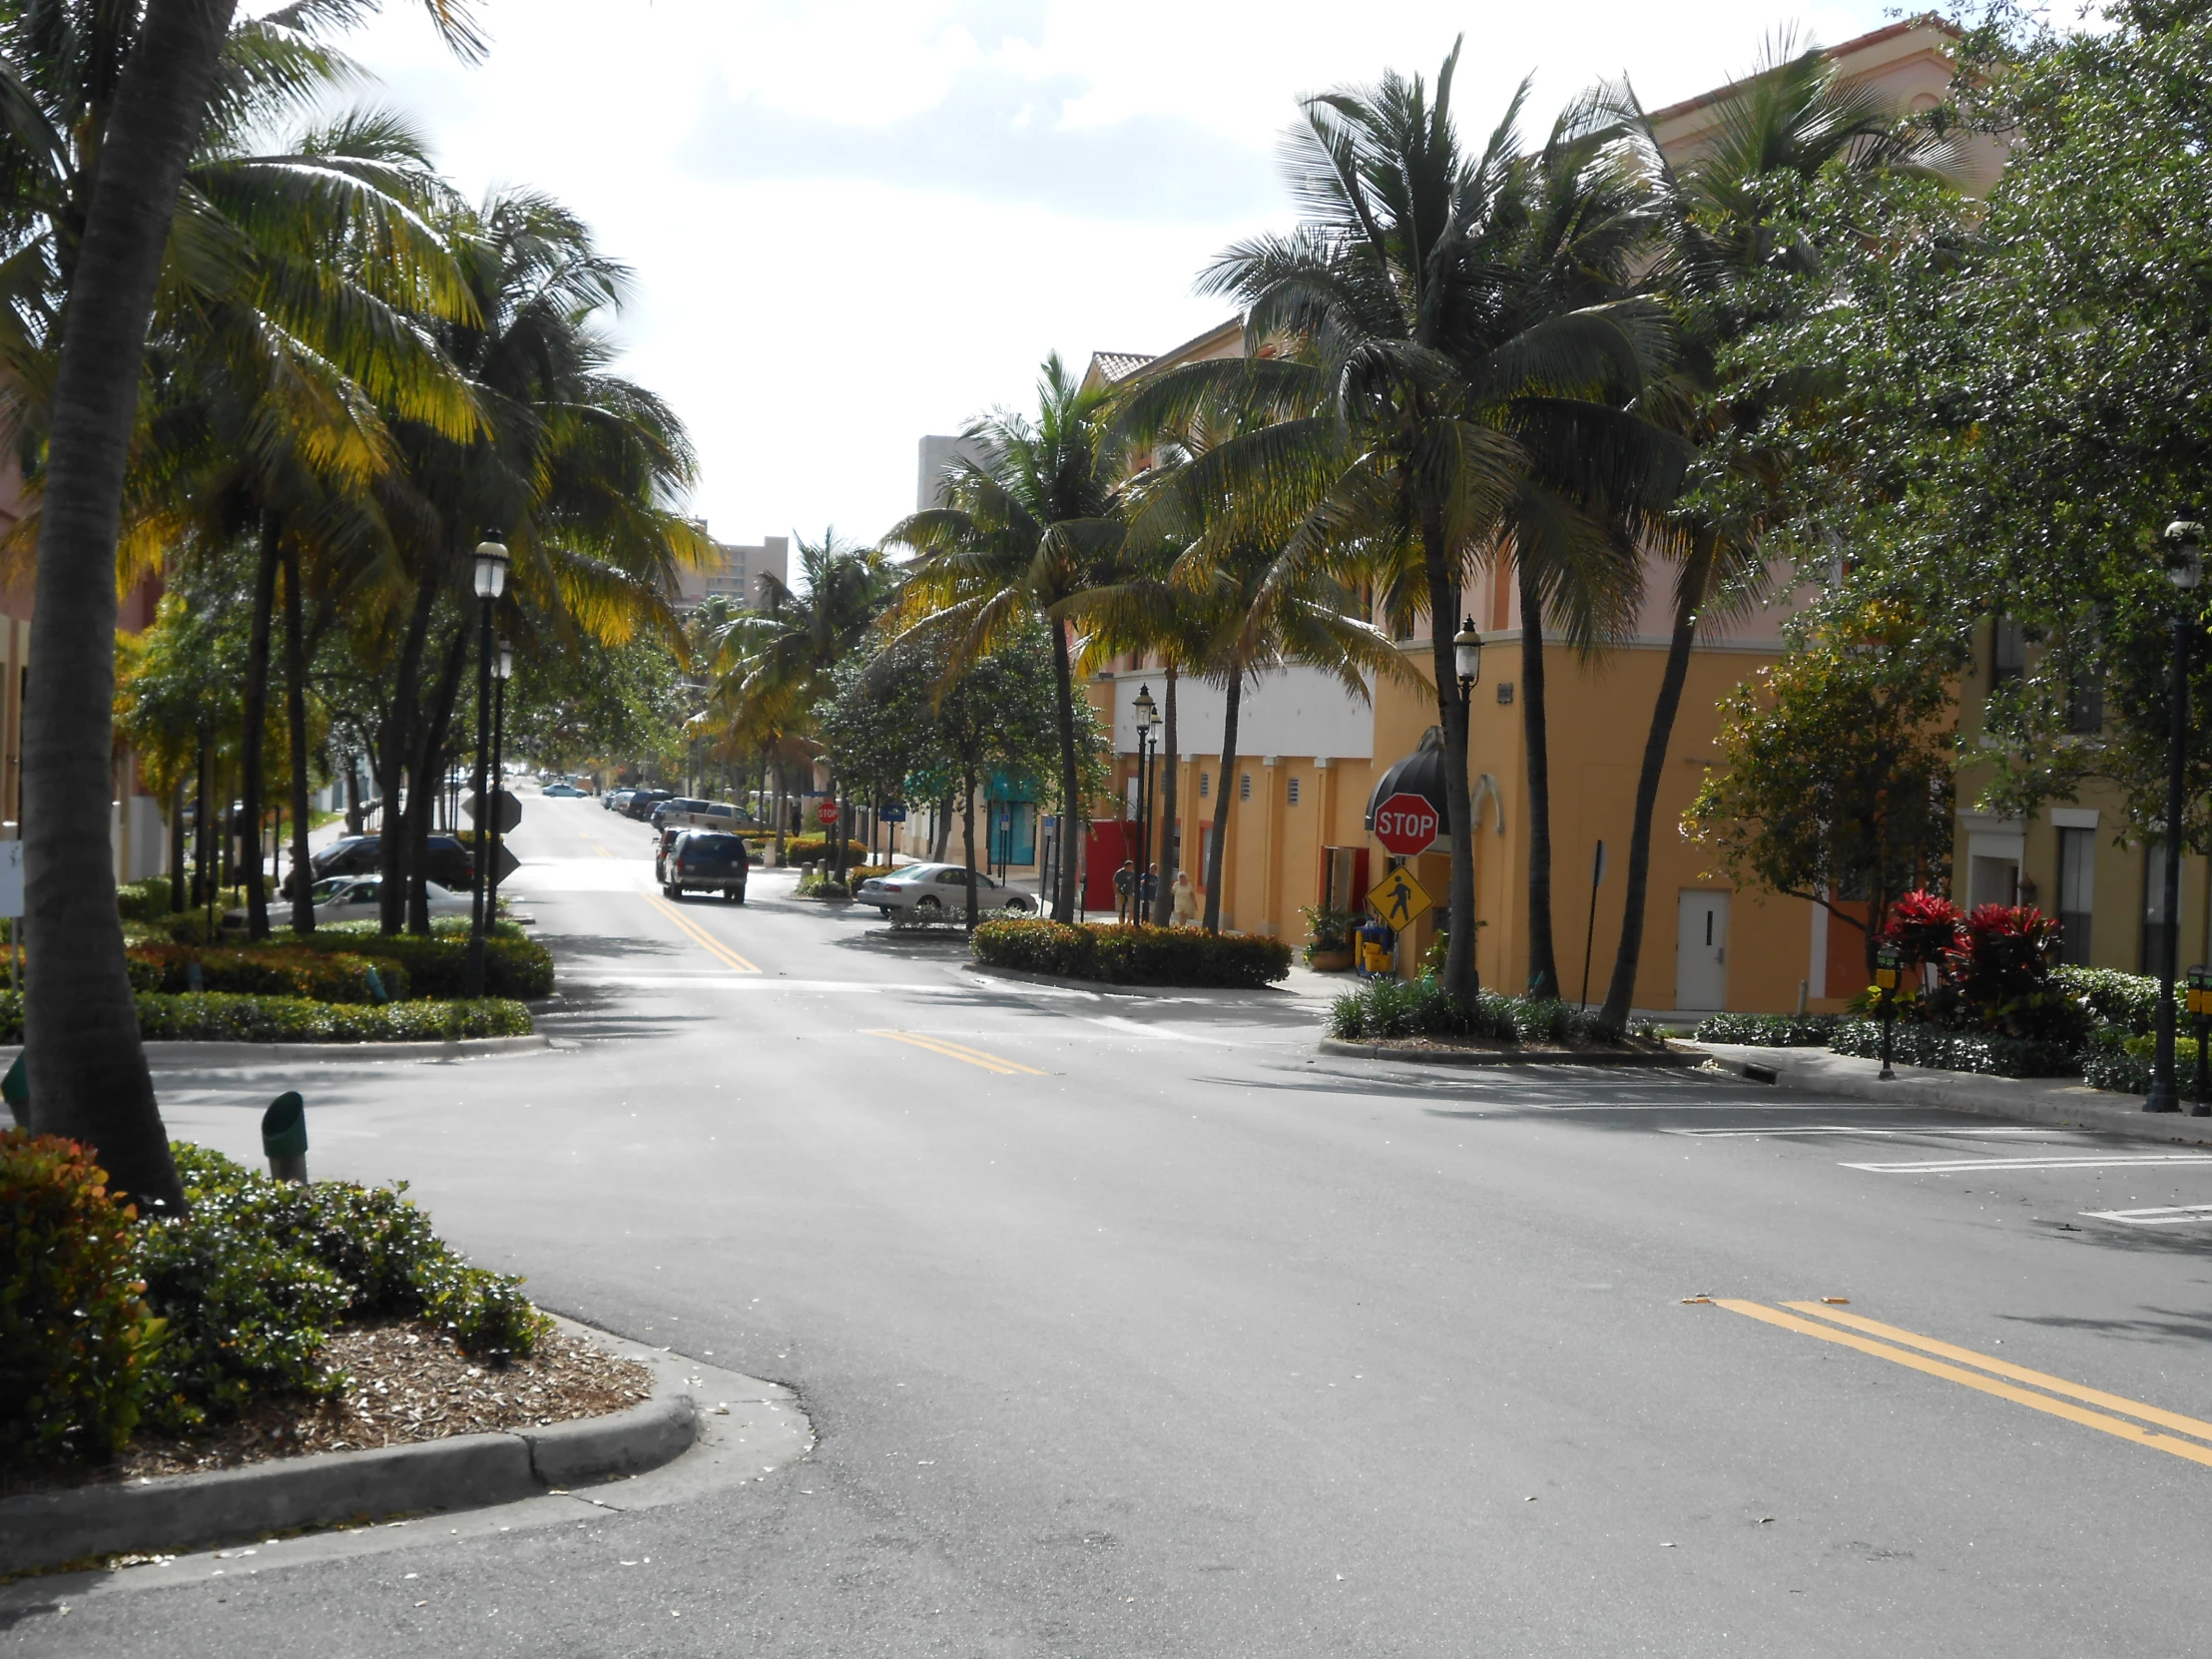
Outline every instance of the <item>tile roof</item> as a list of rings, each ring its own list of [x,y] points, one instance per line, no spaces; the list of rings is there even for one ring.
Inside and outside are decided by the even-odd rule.
[[[1123,379],[1153,359],[1153,354],[1106,351],[1094,351],[1092,364],[1100,379],[1110,384]]]

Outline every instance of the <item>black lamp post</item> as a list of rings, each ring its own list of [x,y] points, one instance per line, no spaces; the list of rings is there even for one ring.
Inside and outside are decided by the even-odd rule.
[[[1470,618],[1463,618],[1461,627],[1452,640],[1456,676],[1462,705],[1471,705],[1472,690],[1479,679],[1482,639]]]
[[[487,873],[490,862],[487,834],[494,815],[486,784],[486,771],[491,742],[493,629],[493,607],[504,590],[509,556],[497,530],[489,530],[475,552],[474,589],[480,603],[478,666],[478,737],[474,773],[474,795],[477,811],[475,845],[477,852],[472,889],[471,929],[466,962],[465,991],[473,999],[484,995]]]
[[[479,839],[488,835],[487,848],[489,860],[485,878],[484,929],[487,934],[496,923],[499,867],[504,828],[499,809],[506,798],[504,792],[503,739],[505,687],[512,674],[513,650],[510,641],[499,640],[494,660],[494,698],[492,730],[491,792],[485,810],[490,818],[488,826],[479,826]]]
[[[2190,621],[2186,597],[2200,585],[2203,574],[2203,525],[2179,519],[2165,528],[2165,575],[2182,598],[2170,620],[2172,643],[2168,795],[2162,862],[2164,932],[2156,968],[2160,981],[2152,1080],[2143,1110],[2154,1113],[2178,1113],[2181,1109],[2175,1075],[2175,985],[2178,961],[2180,901],[2180,867],[2184,802],[2188,699],[2188,654]]]
[[[1157,707],[1150,695],[1148,685],[1142,685],[1133,706],[1133,719],[1138,736],[1139,806],[1140,838],[1136,873],[1132,885],[1131,919],[1140,920],[1144,912],[1144,886],[1150,867],[1151,768],[1152,736],[1157,720]]]

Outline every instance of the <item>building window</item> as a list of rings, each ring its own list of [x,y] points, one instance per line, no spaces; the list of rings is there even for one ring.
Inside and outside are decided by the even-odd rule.
[[[1991,680],[1993,686],[2021,679],[2024,674],[2024,638],[2020,624],[2008,618],[1998,617],[1992,625]]]
[[[2058,869],[2057,918],[2061,928],[2060,959],[2068,965],[2089,965],[2091,952],[2095,844],[2096,830],[2088,829],[2058,829]]]
[[[1199,778],[1199,796],[1203,799],[1210,796],[1210,775],[1201,771]]]
[[[1239,801],[1249,801],[1252,793],[1252,779],[1250,773],[1241,775],[1239,790]]]
[[[2104,688],[2101,668],[2090,665],[2077,665],[2067,680],[2066,724],[2068,733],[2079,735],[2095,735],[2102,731],[2104,724]]]
[[[1287,797],[1289,806],[1297,806],[1300,801],[1300,779],[1295,776],[1289,779]]]

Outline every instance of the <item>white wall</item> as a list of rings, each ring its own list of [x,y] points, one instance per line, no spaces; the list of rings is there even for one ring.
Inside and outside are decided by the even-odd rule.
[[[1373,713],[1370,701],[1351,695],[1340,681],[1313,668],[1291,667],[1268,674],[1246,688],[1240,709],[1238,751],[1241,756],[1287,755],[1361,759],[1373,757]],[[1220,753],[1225,705],[1224,688],[1185,678],[1177,682],[1178,744],[1181,754],[1216,756]],[[1141,688],[1149,688],[1164,723],[1165,679],[1158,670],[1119,671],[1113,679],[1115,752],[1133,755],[1138,747],[1131,709]]]

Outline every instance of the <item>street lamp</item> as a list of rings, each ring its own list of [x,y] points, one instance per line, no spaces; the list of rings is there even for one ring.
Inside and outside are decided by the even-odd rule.
[[[1150,867],[1151,766],[1152,736],[1157,720],[1157,707],[1149,692],[1149,685],[1142,685],[1133,706],[1133,717],[1138,739],[1139,802],[1140,838],[1137,865],[1133,882],[1130,914],[1132,921],[1141,921],[1144,912],[1145,880]]]
[[[503,788],[504,771],[503,758],[504,706],[505,687],[512,674],[514,652],[510,641],[502,639],[498,642],[493,671],[495,679],[492,733],[491,794],[482,811],[488,815],[489,826],[479,825],[479,840],[489,837],[487,842],[489,862],[485,880],[486,892],[484,908],[486,933],[496,923],[500,857],[504,828],[498,809],[505,799]]]
[[[484,996],[487,872],[490,861],[487,834],[493,814],[485,780],[491,742],[493,631],[493,606],[504,591],[510,556],[498,530],[489,528],[474,552],[474,590],[480,602],[478,666],[478,736],[474,772],[474,795],[477,816],[475,841],[477,854],[472,885],[471,929],[466,961],[465,992],[471,999]]]
[[[2165,923],[2156,969],[2160,980],[2152,1080],[2143,1110],[2153,1113],[2176,1113],[2181,1110],[2174,1072],[2176,1012],[2175,992],[2178,958],[2180,899],[2180,867],[2185,780],[2189,624],[2187,596],[2203,581],[2203,524],[2187,520],[2175,520],[2163,532],[2165,575],[2181,598],[2170,619],[2172,639],[2168,794],[2163,853],[2163,912]]]
[[[1452,640],[1455,670],[1462,701],[1470,701],[1473,686],[1478,682],[1482,645],[1482,640],[1470,618],[1463,618],[1461,628]]]

